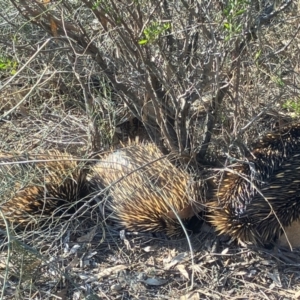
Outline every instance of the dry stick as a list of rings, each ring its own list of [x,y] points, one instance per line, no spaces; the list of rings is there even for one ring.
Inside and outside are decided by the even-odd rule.
[[[279,96],[275,98],[272,102],[268,104],[266,108],[265,108],[250,121],[242,128],[240,129],[237,135],[238,136],[239,136],[244,132],[257,120],[267,111],[271,108],[270,107],[282,96]]]
[[[197,157],[197,161],[201,161],[204,158],[207,151],[208,146],[210,142],[211,137],[213,128],[215,126],[216,120],[215,116],[218,114],[218,109],[225,96],[225,95],[229,88],[229,83],[224,84],[226,85],[221,86],[217,92],[216,96],[214,97],[213,104],[213,113],[208,112],[207,115],[205,123],[205,129],[206,129],[203,135],[202,143],[201,144],[201,148],[198,153],[196,157]]]
[[[161,105],[157,93],[153,87],[153,79],[149,73],[150,72],[147,72],[150,77],[150,79],[146,80],[149,85],[150,89],[149,94],[151,94],[151,98],[155,111],[156,116],[159,120],[157,123],[161,126],[165,136],[170,148],[171,148],[173,152],[176,152],[176,149],[171,141],[172,140],[168,133],[167,132],[167,120],[164,119],[164,112],[162,108],[160,108]],[[151,65],[145,59],[140,46],[136,45],[140,58],[142,59],[145,65],[146,65],[154,72]],[[126,39],[124,39],[120,31],[119,33],[121,38],[123,42],[126,46],[128,51],[134,56],[134,52],[132,48],[129,44]],[[120,21],[130,36],[132,40],[134,40],[134,36],[126,23],[121,17]],[[116,8],[115,3],[111,3],[114,7],[115,11],[117,11],[117,6]],[[133,112],[130,106],[129,107],[134,114],[134,110]],[[156,75],[154,79],[157,79]],[[125,100],[125,101],[127,105],[127,101]],[[125,93],[126,95],[129,93]]]
[[[28,93],[24,96],[22,100],[21,100],[12,108],[3,115],[2,116],[0,119],[0,121],[2,120],[12,112],[16,109],[30,96],[33,91],[38,85],[42,79],[44,74],[45,74],[48,69],[48,67],[46,67],[43,72],[40,76],[36,83],[34,84]]]
[[[100,148],[100,142],[98,129],[95,122],[92,117],[93,105],[92,101],[87,92],[87,89],[86,84],[84,84],[80,78],[79,74],[76,71],[74,66],[73,64],[72,68],[75,75],[82,88],[85,104],[86,109],[88,114],[89,122],[89,131],[88,129],[89,137],[89,142],[93,152]],[[65,27],[63,12],[61,15],[62,23],[65,35],[68,37],[67,29]],[[67,39],[73,51],[76,56],[80,56],[84,55],[84,53],[80,55],[76,51],[71,42],[69,39]],[[92,40],[89,42],[92,43]]]

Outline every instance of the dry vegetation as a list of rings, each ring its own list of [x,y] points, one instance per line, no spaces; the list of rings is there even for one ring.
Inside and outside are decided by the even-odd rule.
[[[262,1],[196,1],[192,0],[170,1],[118,1],[62,0],[58,1],[16,0],[3,0],[0,5],[0,151],[15,153],[39,152],[50,149],[58,149],[88,160],[95,154],[117,146],[138,131],[132,125],[136,117],[142,124],[143,137],[155,141],[166,153],[171,152],[181,164],[204,178],[208,168],[219,167],[227,163],[226,158],[234,156],[242,158],[248,146],[265,132],[299,116],[300,7],[297,1]],[[208,227],[190,240],[174,241],[142,236],[124,236],[101,219],[100,206],[89,200],[76,214],[49,227],[28,231],[1,230],[0,277],[1,299],[255,299],[300,299],[300,266],[299,251],[289,252],[283,249],[252,249],[229,244],[226,238],[217,239]],[[0,198],[10,188],[0,183]]]

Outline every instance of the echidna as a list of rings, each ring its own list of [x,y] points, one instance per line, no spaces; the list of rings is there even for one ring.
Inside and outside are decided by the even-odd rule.
[[[138,141],[109,154],[93,167],[90,182],[94,191],[98,192],[104,187],[110,187],[109,191],[110,197],[105,203],[106,209],[109,213],[108,217],[117,223],[120,227],[132,232],[143,232],[160,233],[165,234],[169,237],[179,237],[185,235],[182,226],[176,215],[180,218],[188,230],[196,210],[200,210],[196,205],[199,190],[189,174],[183,170],[175,167],[161,152],[153,143],[139,143]]]
[[[231,170],[224,171],[221,177],[215,196],[218,200],[220,207],[227,207],[235,211],[236,214],[243,213],[249,203],[256,193],[256,188],[263,186],[264,183],[268,181],[273,172],[279,169],[284,161],[290,158],[297,149],[300,149],[300,123],[282,127],[281,129],[267,134],[252,146],[252,154],[245,158],[245,163],[239,163],[232,166]]]
[[[39,155],[33,154],[18,156],[0,154],[0,166],[1,194],[0,208],[6,220],[15,227],[24,227],[29,225],[40,224],[53,217],[75,209],[76,203],[87,193],[86,176],[86,171],[75,158],[68,154],[64,154],[55,150],[51,150]],[[0,222],[3,226],[3,218]]]
[[[254,244],[265,245],[272,243],[282,232],[283,228],[290,226],[293,221],[300,218],[300,195],[299,191],[300,185],[300,155],[297,153],[300,146],[299,142],[300,136],[300,123],[286,128],[279,133],[268,135],[261,140],[254,152],[255,157],[252,161],[258,173],[258,177],[254,180],[248,177],[249,182],[235,174],[226,174],[226,180],[221,183],[221,189],[222,193],[216,191],[216,196],[210,204],[210,221],[219,233],[228,234],[233,238],[241,242],[250,242]],[[247,207],[242,210],[237,211],[235,203],[231,204],[230,201],[235,201],[235,196],[238,200],[238,203],[248,203]],[[250,170],[247,166],[239,166],[240,169],[247,170],[249,176]],[[221,198],[220,203],[217,198]],[[253,181],[256,186],[252,185]],[[224,193],[227,188],[228,192]],[[233,195],[229,195],[230,191]],[[260,193],[257,190],[259,187]]]

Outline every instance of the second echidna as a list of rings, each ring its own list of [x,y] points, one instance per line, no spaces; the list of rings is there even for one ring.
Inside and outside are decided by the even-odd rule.
[[[231,207],[223,208],[214,207],[210,215],[211,222],[219,233],[227,234],[239,241],[245,243],[249,242],[253,244],[264,245],[270,244],[282,234],[283,230],[291,225],[295,221],[300,219],[300,154],[295,154],[290,159],[282,165],[282,169],[275,172],[271,177],[269,183],[260,190],[261,194],[256,194],[247,208],[243,213],[238,215],[233,211]]]
[[[275,170],[280,169],[282,164],[291,157],[300,146],[300,123],[290,125],[286,126],[277,131],[271,132],[262,137],[258,142],[252,145],[252,153],[245,158],[245,162],[236,164],[222,173],[221,178],[215,193],[216,202],[218,201],[221,207],[231,207],[230,209],[234,210],[236,214],[243,213],[249,203],[256,193],[256,188],[262,187],[268,180]]]
[[[94,191],[99,191],[104,187],[110,187],[109,190],[110,199],[105,202],[106,210],[109,218],[117,223],[122,228],[132,231],[158,233],[163,233],[170,237],[179,237],[185,235],[178,217],[182,220],[182,222],[188,229],[192,218],[198,208],[196,202],[199,192],[196,184],[188,173],[175,167],[161,152],[154,143],[142,143],[136,142],[107,155],[98,163],[93,168],[90,181]]]
[[[28,226],[31,227],[38,224],[41,225],[45,222],[51,220],[56,216],[60,216],[75,209],[77,202],[85,195],[87,190],[86,179],[86,171],[75,158],[68,154],[64,154],[55,150],[47,151],[42,154],[33,154],[18,156],[7,154],[0,154],[1,201],[0,206],[3,215],[10,225],[23,228]],[[4,223],[2,218],[0,224]]]
[[[220,193],[216,191],[215,198],[209,204],[210,208],[209,217],[210,221],[219,233],[230,235],[232,238],[244,243],[249,243],[263,245],[272,243],[283,231],[287,227],[300,218],[300,196],[299,192],[300,186],[300,157],[299,153],[300,127],[298,123],[285,128],[279,132],[270,134],[263,138],[256,149],[255,147],[253,163],[259,176],[254,180],[249,177],[246,179],[236,172],[226,176],[226,180],[221,183],[221,197],[224,197],[225,190],[228,189],[227,196],[231,192],[230,200],[234,201],[236,196],[240,199],[247,199],[247,206],[244,206],[242,210],[236,210],[235,203],[231,205],[230,201],[219,201]],[[247,165],[244,169],[249,170]],[[243,165],[238,168],[243,169]]]

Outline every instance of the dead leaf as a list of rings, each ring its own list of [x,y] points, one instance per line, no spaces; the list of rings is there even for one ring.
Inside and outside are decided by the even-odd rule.
[[[50,26],[53,37],[58,37],[58,27],[52,16],[50,16]]]
[[[177,255],[177,256],[172,259],[170,263],[166,265],[164,269],[167,270],[176,265],[180,262],[184,260],[188,255],[185,251],[184,253],[181,253]]]
[[[228,253],[229,249],[230,248],[225,248],[221,253],[221,255],[226,255]]]
[[[119,284],[113,284],[110,289],[113,291],[120,291],[122,288],[123,287]]]
[[[127,266],[123,265],[119,265],[109,268],[106,269],[101,272],[97,275],[98,279],[100,279],[104,277],[109,276],[110,274],[119,272],[128,268]]]
[[[180,300],[198,300],[200,299],[199,294],[200,293],[195,292],[191,292],[191,293],[184,295],[180,297]]]
[[[86,242],[91,242],[93,239],[96,233],[97,227],[94,227],[90,232],[85,235],[82,236],[77,239],[77,241],[81,243]]]
[[[155,286],[159,286],[167,283],[168,281],[164,279],[149,278],[147,279],[144,281],[143,281],[145,284]]]
[[[70,262],[68,267],[66,268],[69,269],[70,269],[80,264],[80,261],[78,257],[74,257],[74,259]]]
[[[185,266],[181,264],[182,265],[177,265],[176,267],[184,277],[188,280],[190,279],[189,276],[188,271],[187,273],[186,268]]]
[[[150,245],[152,246],[147,246],[142,249],[146,252],[151,252],[157,250],[157,246],[155,245]]]

